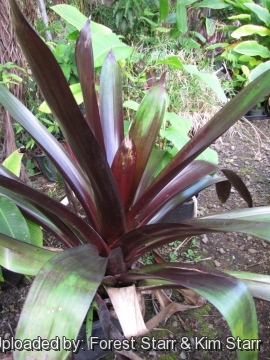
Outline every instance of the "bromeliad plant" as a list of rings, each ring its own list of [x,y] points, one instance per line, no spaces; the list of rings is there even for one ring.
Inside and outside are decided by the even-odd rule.
[[[110,323],[103,298],[104,292],[110,296],[126,337],[147,332],[157,323],[152,322],[144,324],[134,289],[148,289],[172,287],[192,289],[210,301],[225,317],[234,336],[243,339],[256,339],[258,335],[256,313],[252,295],[270,300],[269,277],[258,277],[250,273],[241,273],[232,275],[185,263],[166,263],[151,265],[135,270],[132,266],[141,256],[153,249],[176,240],[209,232],[238,231],[270,240],[269,207],[243,209],[227,213],[189,220],[179,224],[164,224],[159,222],[176,207],[205,187],[216,184],[217,192],[222,201],[226,201],[232,184],[252,208],[252,200],[247,189],[239,177],[232,171],[204,161],[194,159],[243,115],[266,93],[270,91],[270,70],[258,78],[221,109],[173,158],[171,162],[153,179],[153,175],[161,154],[153,149],[166,107],[165,74],[153,85],[143,100],[130,127],[128,135],[124,137],[122,106],[121,72],[113,54],[109,53],[103,64],[100,83],[99,106],[96,98],[90,28],[89,20],[82,29],[76,43],[76,59],[86,112],[86,118],[81,114],[59,65],[49,49],[31,27],[22,14],[15,0],[10,0],[13,22],[21,46],[44,97],[57,120],[74,156],[70,156],[44,127],[4,86],[0,84],[0,101],[10,113],[25,129],[51,159],[80,202],[87,217],[87,221],[70,211],[66,207],[23,183],[5,168],[0,166],[0,194],[14,201],[25,216],[50,232],[67,247],[62,253],[58,254],[10,236],[0,234],[0,262],[2,266],[20,273],[36,276],[25,303],[15,336],[20,339],[53,339],[65,336],[69,339],[75,339],[87,314],[97,307],[106,336],[113,339],[117,334]],[[24,359],[29,356],[33,359],[66,359],[69,353],[61,347],[57,353],[53,350],[31,351],[26,349],[14,352],[14,359]],[[238,351],[238,359],[257,359],[257,351],[244,351]],[[125,306],[129,306],[128,326],[123,318]],[[218,170],[222,170],[226,178],[214,175]],[[263,283],[264,289],[263,295],[258,285]]]

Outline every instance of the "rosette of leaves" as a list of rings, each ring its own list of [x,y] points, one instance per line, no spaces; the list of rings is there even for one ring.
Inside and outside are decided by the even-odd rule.
[[[107,56],[103,65],[100,84],[99,107],[96,98],[90,28],[89,20],[81,30],[76,45],[76,59],[87,117],[83,116],[70,90],[64,75],[50,50],[28,23],[14,0],[9,0],[14,24],[18,39],[33,73],[48,104],[59,124],[72,153],[68,154],[46,129],[4,86],[0,84],[0,101],[17,121],[24,127],[53,162],[82,205],[87,221],[53,199],[26,185],[4,167],[0,166],[0,194],[12,200],[18,207],[24,216],[46,229],[65,245],[66,249],[59,254],[1,233],[0,238],[0,264],[9,269],[23,274],[36,276],[28,295],[18,324],[16,339],[53,339],[57,336],[75,339],[86,316],[88,330],[91,331],[93,308],[97,308],[101,323],[107,338],[122,338],[110,321],[109,313],[103,298],[104,294],[110,297],[126,337],[136,334],[147,333],[157,322],[144,324],[134,289],[177,288],[189,288],[206,298],[219,310],[228,322],[233,336],[243,339],[256,339],[258,334],[256,313],[252,295],[270,300],[269,277],[257,276],[251,273],[229,274],[186,263],[166,263],[149,265],[136,270],[131,267],[142,255],[157,247],[189,236],[222,231],[238,231],[270,240],[269,207],[252,208],[252,200],[247,189],[239,177],[232,171],[195,158],[222,134],[256,103],[263,95],[270,91],[269,70],[259,77],[222,108],[173,158],[171,162],[153,179],[153,174],[160,161],[161,153],[153,150],[166,108],[165,75],[161,77],[150,89],[143,100],[130,127],[128,135],[124,137],[122,106],[121,72],[112,52]],[[228,198],[232,184],[246,201],[249,208],[216,215],[188,220],[180,224],[166,224],[160,223],[173,209],[198,192],[215,183],[217,192],[223,202]],[[26,349],[14,352],[14,359],[24,359],[29,356],[33,359],[66,359],[69,354],[62,348],[56,352],[52,350],[36,352]],[[257,351],[238,351],[238,359],[257,359]],[[128,310],[129,317],[123,318],[124,308]],[[211,175],[219,170],[226,176]],[[126,295],[131,290],[132,299]]]

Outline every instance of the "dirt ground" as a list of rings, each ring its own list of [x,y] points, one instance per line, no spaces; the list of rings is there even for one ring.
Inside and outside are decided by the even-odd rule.
[[[137,355],[145,359],[161,359],[165,360],[182,359],[236,359],[236,353],[225,348],[226,338],[231,335],[225,320],[217,310],[207,303],[198,309],[176,314],[169,318],[165,324],[160,324],[156,330],[147,337],[157,339],[176,339],[176,345],[175,351],[167,352],[153,349],[143,350],[141,344],[139,345]],[[212,147],[219,153],[219,163],[225,167],[234,170],[241,176],[252,195],[254,206],[270,205],[270,126],[269,119],[246,124],[241,122],[232,130],[215,143]],[[225,233],[198,237],[187,242],[185,246],[168,246],[161,250],[163,255],[169,258],[171,254],[181,261],[196,261],[202,265],[218,269],[242,270],[266,274],[270,274],[270,243],[243,234]],[[0,338],[7,339],[15,335],[16,326],[28,289],[28,282],[25,278],[22,283],[16,288],[0,293]],[[201,193],[198,202],[198,216],[231,210],[245,207],[245,203],[233,189],[227,204],[221,204],[218,200],[213,186]],[[270,360],[270,304],[264,301],[256,300],[259,329],[259,338],[262,342],[259,354],[259,360]],[[198,338],[207,335],[208,339],[220,340],[223,345],[223,351],[208,351],[202,350],[191,353],[180,348],[181,339],[186,336],[192,344]],[[173,292],[171,296],[173,300],[184,300],[178,293]],[[147,310],[151,308],[151,299],[146,297]],[[4,359],[4,355],[0,354],[0,359]]]

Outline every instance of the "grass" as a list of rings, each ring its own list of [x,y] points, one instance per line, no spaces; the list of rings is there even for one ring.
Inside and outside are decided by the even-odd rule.
[[[184,71],[169,67],[166,65],[156,65],[157,61],[173,55],[178,57],[183,64],[196,65],[201,72],[210,73],[214,74],[216,70],[211,59],[207,59],[204,51],[200,49],[192,50],[188,52],[184,49],[178,49],[175,42],[166,35],[162,35],[161,38],[157,38],[156,42],[146,47],[143,42],[136,45],[134,54],[124,69],[124,100],[133,100],[140,102],[144,94],[144,86],[146,82],[146,73],[155,69],[158,78],[164,71],[167,71],[166,80],[166,84],[169,101],[169,105],[168,110],[176,113],[182,116],[190,118],[195,132],[201,127],[221,108],[222,104],[215,93],[206,84],[196,77]],[[224,78],[220,78],[225,93],[232,93],[232,85]]]

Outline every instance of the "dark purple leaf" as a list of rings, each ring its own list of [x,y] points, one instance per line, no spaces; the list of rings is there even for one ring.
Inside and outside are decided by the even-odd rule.
[[[60,220],[60,218],[32,203],[17,195],[15,192],[7,190],[0,186],[0,194],[5,196],[14,202],[19,208],[26,217],[35,222],[41,226],[52,234],[61,242],[68,247],[78,246],[83,243],[70,229],[67,225]],[[22,183],[19,178],[18,178],[7,169],[0,165],[0,175],[3,175],[9,179],[13,179]]]
[[[183,191],[177,194],[164,204],[160,210],[156,213],[148,223],[148,224],[152,224],[160,222],[178,207],[182,204],[201,192],[204,189],[214,184],[229,181],[217,175],[213,176],[208,175],[202,178],[187,188]]]
[[[115,277],[119,284],[128,283],[136,281],[140,289],[144,290],[162,288],[187,288],[191,289],[211,302],[221,313],[225,317],[234,338],[240,337],[242,339],[258,339],[258,329],[256,312],[254,302],[248,289],[243,282],[233,277],[227,276],[220,272],[206,269],[201,266],[197,266],[180,263],[168,263],[146,266],[139,271],[120,275]],[[257,351],[253,351],[241,349],[237,351],[238,359],[245,360],[250,360],[257,359]]]
[[[228,199],[230,195],[231,191],[231,185],[230,181],[227,180],[227,181],[217,183],[216,186],[216,192],[219,199],[222,203],[225,203]]]
[[[49,49],[25,19],[20,10],[15,0],[10,0],[11,9],[14,27],[20,44],[40,88],[50,108],[57,119],[65,138],[70,146],[81,167],[91,182],[95,197],[98,213],[101,232],[104,239],[116,238],[125,232],[124,213],[123,207],[119,195],[118,190],[107,162],[103,153],[97,141],[75,101],[59,65]]]
[[[16,119],[46,153],[77,196],[91,222],[92,226],[96,229],[99,229],[97,216],[97,210],[93,198],[93,194],[91,190],[91,185],[89,181],[78,166],[75,166],[74,162],[67,155],[62,146],[58,142],[26,107],[7,90],[4,86],[0,84],[0,101],[8,110],[14,119]]]
[[[238,192],[242,198],[246,201],[249,207],[252,207],[252,199],[250,194],[246,186],[241,179],[236,173],[231,170],[227,169],[223,169],[221,170],[230,182]]]
[[[86,112],[86,120],[89,125],[99,144],[101,148],[104,152],[105,150],[102,129],[101,125],[96,93],[95,88],[95,78],[94,65],[92,45],[91,38],[91,33],[90,20],[87,21],[81,30],[77,39],[76,46],[76,60],[80,82],[83,94],[84,104]]]
[[[220,168],[216,165],[200,160],[198,161],[194,161],[181,172],[157,194],[155,198],[141,210],[139,214],[134,218],[132,223],[131,228],[142,226],[147,224],[163,205],[178,193],[189,187],[201,178],[218,170]],[[129,216],[127,221],[129,221]]]
[[[20,196],[50,213],[58,217],[74,231],[74,232],[79,234],[82,238],[84,242],[88,242],[96,246],[102,255],[107,255],[110,251],[105,243],[96,231],[89,225],[86,222],[66,208],[65,206],[51,198],[19,182],[12,179],[9,179],[1,175],[0,176],[0,183],[2,187],[8,190],[12,191]]]
[[[137,188],[136,194],[134,200],[135,203],[137,200],[143,193],[146,189],[150,182],[154,174],[157,167],[161,161],[166,152],[165,150],[161,150],[159,149],[153,148],[142,177],[140,182]]]
[[[150,201],[181,171],[190,163],[203,151],[208,147],[227,130],[239,119],[267,93],[270,92],[270,69],[249,84],[228,103],[204,126],[197,132],[194,136],[179,152],[165,168],[161,172],[137,202],[133,206],[128,215],[129,218],[134,218],[139,211]]]
[[[112,172],[119,190],[120,195],[125,209],[127,208],[131,188],[135,170],[136,166],[136,150],[135,145],[132,139],[128,135],[123,141],[118,150],[113,161],[112,166]]]

